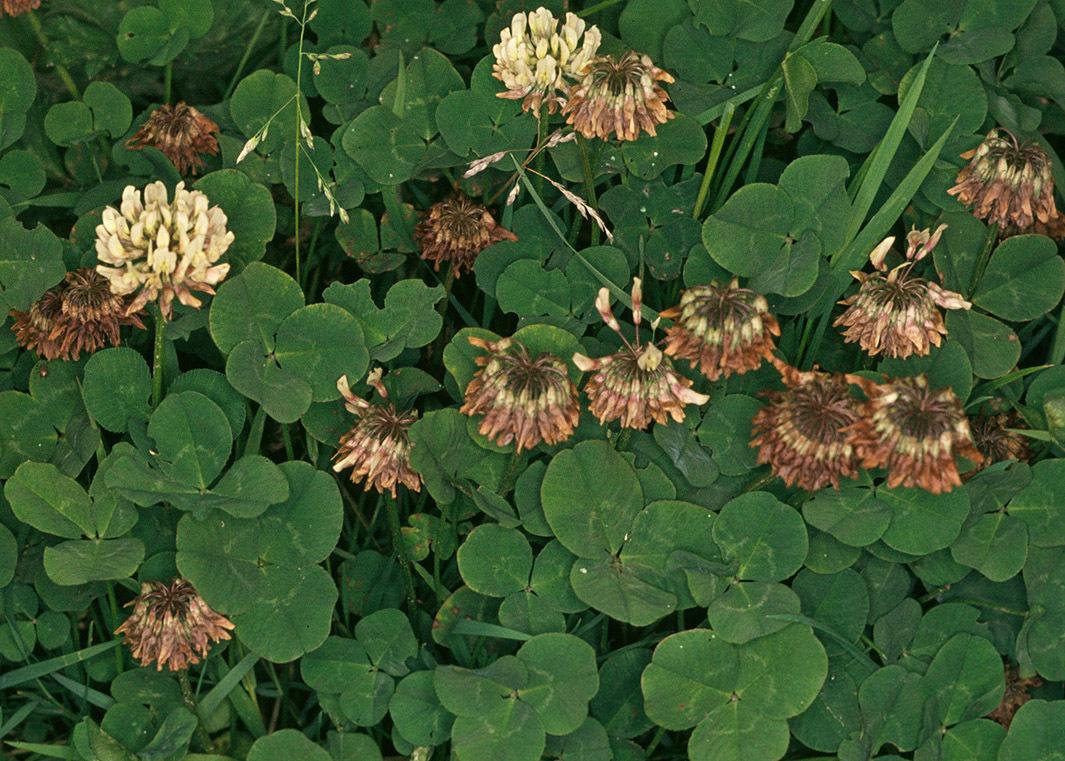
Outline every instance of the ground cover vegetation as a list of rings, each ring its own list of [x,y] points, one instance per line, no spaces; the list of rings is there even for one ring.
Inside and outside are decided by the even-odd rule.
[[[605,0],[593,4],[496,0],[0,0],[0,572],[0,737],[6,758],[94,761],[428,761],[791,760],[1051,761],[1065,748],[1065,264],[1061,257],[1065,85],[1063,0]]]

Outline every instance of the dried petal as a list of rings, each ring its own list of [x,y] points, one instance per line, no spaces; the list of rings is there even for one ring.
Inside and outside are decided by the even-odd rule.
[[[16,17],[30,10],[38,8],[41,4],[41,0],[0,0],[0,18],[7,16]]]
[[[133,149],[151,146],[160,150],[170,159],[181,174],[197,173],[203,166],[202,154],[217,154],[220,148],[214,135],[220,130],[215,123],[192,106],[179,102],[176,106],[164,105],[156,108],[146,121],[126,143],[126,147]]]
[[[131,646],[132,655],[145,666],[155,663],[158,671],[165,665],[172,671],[180,671],[199,662],[208,653],[209,643],[230,639],[229,630],[234,628],[233,623],[207,605],[189,581],[175,577],[168,583],[147,580],[141,584],[140,594],[127,604],[135,606],[133,613],[115,630],[115,634],[124,634],[124,643]]]
[[[412,445],[409,436],[409,428],[418,418],[416,410],[397,411],[391,402],[380,404],[362,399],[351,392],[345,375],[338,380],[337,386],[346,401],[345,408],[356,416],[356,421],[350,430],[342,436],[334,460],[333,470],[337,472],[349,467],[353,468],[350,479],[354,484],[365,478],[365,491],[372,487],[382,494],[387,488],[395,498],[397,484],[402,483],[413,491],[421,491],[421,476],[411,468],[409,462]],[[382,392],[381,370],[370,373],[367,383]]]
[[[656,83],[674,81],[671,75],[654,65],[647,55],[630,51],[620,57],[600,56],[591,61],[583,70],[580,82],[569,89],[569,100],[561,112],[568,115],[567,122],[586,138],[598,137],[606,141],[613,132],[621,142],[636,140],[643,131],[655,137],[657,125],[664,123],[675,116],[666,106],[670,96]]]
[[[861,386],[868,398],[863,410],[863,417],[845,429],[848,443],[852,444],[864,468],[886,467],[888,471],[887,487],[918,487],[938,495],[962,484],[953,455],[959,454],[978,464],[984,459],[974,445],[968,420],[957,397],[949,387],[931,389],[926,376],[922,376],[898,378],[879,385],[860,376],[848,376],[848,380]]]
[[[434,270],[439,270],[441,264],[451,263],[457,278],[462,274],[462,270],[471,271],[477,255],[487,247],[503,240],[517,241],[517,236],[496,224],[494,218],[487,208],[474,202],[464,195],[457,192],[454,196],[431,206],[426,217],[415,228],[415,237],[419,239],[422,247],[422,258],[433,262]]]
[[[687,359],[712,381],[717,380],[722,374],[727,377],[734,372],[741,374],[759,367],[763,360],[771,357],[774,346],[773,336],[780,336],[777,320],[769,312],[765,298],[751,289],[740,288],[734,278],[726,288],[720,288],[717,282],[686,289],[679,304],[662,312],[661,317],[675,319],[674,325],[667,330],[665,353],[679,359]]]
[[[44,359],[78,359],[82,351],[91,354],[109,344],[115,347],[121,343],[120,326],[127,325],[143,329],[144,325],[137,314],[127,314],[130,299],[112,294],[108,281],[89,267],[69,272],[62,282],[49,290],[25,312],[12,310],[11,315],[16,319],[12,327],[21,346],[34,351]]]
[[[971,209],[977,218],[999,225],[1001,236],[1029,233],[1045,234],[1058,240],[1065,239],[1065,216],[1056,209],[1051,157],[1036,143],[1030,140],[1020,145],[1010,132],[1001,128],[992,129],[977,148],[962,154],[962,158],[971,159],[970,163],[958,173],[955,186],[946,191]]]
[[[751,447],[758,447],[758,464],[770,464],[774,475],[781,477],[788,486],[796,485],[809,491],[815,491],[829,485],[838,490],[841,476],[856,478],[858,474],[858,458],[843,429],[859,420],[862,405],[849,392],[847,381],[843,376],[814,371],[802,372],[774,359],[787,390],[763,392],[770,402],[753,417]]]
[[[554,355],[543,352],[532,358],[523,345],[509,338],[493,342],[470,336],[470,343],[487,351],[488,355],[476,357],[474,361],[481,367],[467,387],[461,412],[468,415],[485,415],[477,427],[480,433],[501,446],[516,442],[518,452],[535,447],[542,441],[550,445],[564,441],[570,437],[579,419],[579,411],[576,386],[569,380],[565,363]]]
[[[839,302],[849,308],[834,321],[834,326],[844,326],[844,342],[857,342],[871,357],[883,352],[887,357],[904,359],[912,354],[927,355],[933,346],[939,346],[947,330],[938,306],[948,309],[969,309],[972,305],[960,295],[922,278],[910,276],[913,265],[931,251],[945,226],[941,225],[933,234],[928,230],[911,232],[907,237],[908,243],[907,260],[889,271],[884,262],[892,238],[885,239],[869,256],[877,271],[867,274],[856,270],[851,273],[860,283],[859,292]]]

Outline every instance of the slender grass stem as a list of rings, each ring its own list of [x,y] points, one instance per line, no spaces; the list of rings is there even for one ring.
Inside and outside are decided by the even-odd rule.
[[[197,710],[187,670],[183,669],[177,672],[184,705],[196,718],[197,722],[196,731],[196,735],[203,749],[208,752],[212,750],[214,746],[209,734],[204,726]]]
[[[293,444],[288,425],[283,423],[281,426],[281,432],[286,455],[288,461],[292,461],[296,459],[295,456]]]
[[[543,174],[545,166],[545,154],[542,148],[547,139],[549,126],[549,114],[547,105],[541,105],[538,114],[538,130],[536,147],[537,151],[533,159],[532,169],[539,174]],[[534,176],[533,180],[534,186],[539,195],[543,196],[543,178]]]
[[[268,11],[264,11],[259,23],[246,46],[243,54],[225,92],[223,99],[229,99],[233,92],[247,63],[252,51],[266,24],[270,15]]]
[[[974,267],[972,279],[966,299],[971,301],[981,282],[997,240],[999,228],[997,224],[993,223],[988,228],[986,237],[975,267]]]
[[[595,169],[589,156],[586,142],[581,134],[575,133],[581,159],[586,201],[592,209],[598,211],[598,207],[594,181],[594,173]],[[597,247],[600,243],[600,228],[593,222],[591,226],[591,245]]]
[[[293,189],[294,203],[293,211],[294,215],[294,242],[295,264],[295,278],[302,288],[300,253],[300,154],[299,147],[302,134],[308,128],[304,124],[300,101],[302,72],[304,59],[304,44],[309,4],[309,0],[304,0],[303,13],[300,22],[300,31],[296,75],[296,92],[295,96],[296,124]]]
[[[165,65],[164,74],[164,93],[163,100],[165,104],[170,104],[172,97],[173,62],[171,61]]]
[[[403,572],[403,578],[408,603],[412,611],[416,608],[417,602],[410,560],[407,556],[401,531],[398,502],[389,492],[382,495],[385,502],[387,517],[393,543],[393,549]]]
[[[43,31],[40,21],[33,10],[28,10],[25,15],[28,20],[41,47],[50,57],[57,74],[66,88],[75,99],[80,101],[82,96],[68,69],[62,64],[54,60],[54,56],[51,54],[49,41]]]
[[[163,387],[165,368],[165,341],[164,337],[165,321],[157,304],[152,309],[155,322],[153,353],[152,396],[152,404],[153,408],[157,407],[163,398]]]
[[[621,0],[602,0],[602,1],[588,8],[578,12],[576,15],[579,17],[584,18],[592,14],[610,7],[623,1]]]
[[[519,473],[519,467],[523,460],[522,453],[515,449],[508,461],[501,482],[500,491],[500,495],[504,496],[510,492],[513,487]]]
[[[1059,315],[1052,346],[1048,362],[1054,365],[1060,365],[1065,359],[1065,304],[1063,304]]]
[[[730,102],[725,105],[725,110],[715,127],[706,167],[693,211],[693,218],[698,220],[705,205],[710,188],[721,154],[725,138],[735,112],[735,104]]]

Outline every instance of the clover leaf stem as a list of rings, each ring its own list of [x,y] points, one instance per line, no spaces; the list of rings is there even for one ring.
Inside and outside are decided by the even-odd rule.
[[[153,304],[152,309],[155,326],[153,354],[152,391],[152,408],[158,407],[163,395],[163,381],[165,369],[165,347],[164,334],[165,322],[157,304]]]

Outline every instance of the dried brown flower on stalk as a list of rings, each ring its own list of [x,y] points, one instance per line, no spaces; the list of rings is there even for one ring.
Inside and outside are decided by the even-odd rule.
[[[481,414],[485,416],[478,427],[480,433],[501,446],[516,442],[517,452],[534,447],[542,441],[552,445],[569,439],[580,418],[576,386],[568,377],[566,365],[560,358],[544,351],[533,358],[524,346],[510,337],[491,342],[470,335],[468,342],[490,353],[474,360],[481,368],[467,386],[461,412],[470,416]]]
[[[11,315],[16,319],[12,327],[20,345],[35,352],[44,359],[78,359],[82,351],[91,354],[109,344],[115,346],[120,344],[120,326],[127,325],[143,329],[144,325],[137,314],[127,314],[129,300],[111,293],[109,282],[89,267],[67,273],[62,282],[47,291],[26,311],[12,310]]]
[[[635,277],[632,292],[633,323],[636,329],[635,340],[631,344],[621,332],[620,326],[610,309],[608,288],[600,289],[595,304],[604,322],[622,338],[624,348],[612,355],[594,360],[578,353],[572,360],[582,371],[594,373],[584,387],[590,401],[590,411],[603,423],[617,419],[622,427],[645,429],[653,420],[664,424],[669,416],[676,422],[683,422],[685,415],[683,409],[686,404],[702,405],[709,401],[709,397],[691,390],[692,381],[678,374],[667,356],[651,341],[640,345],[639,328],[642,317],[641,279]]]
[[[656,136],[656,127],[675,116],[666,107],[670,96],[656,83],[661,82],[673,83],[673,77],[663,70],[655,66],[647,55],[630,51],[621,56],[599,56],[584,67],[580,81],[568,90],[569,99],[561,113],[568,114],[567,121],[588,140],[595,136],[607,141],[613,131],[620,141],[635,141],[643,131],[652,136]]]
[[[796,485],[809,491],[815,491],[829,485],[838,490],[841,476],[856,478],[858,474],[858,459],[844,429],[858,421],[862,404],[849,392],[847,380],[842,376],[815,371],[802,372],[774,358],[772,362],[781,373],[786,390],[762,392],[770,402],[756,414],[752,421],[752,433],[756,434],[748,445],[759,448],[758,464],[771,464],[773,474],[782,478],[788,486]]]
[[[869,399],[864,403],[863,417],[845,429],[848,439],[865,468],[887,467],[887,487],[918,487],[938,495],[962,484],[953,455],[959,454],[978,464],[984,459],[974,445],[968,420],[957,397],[949,387],[932,389],[925,374],[899,378],[878,384],[860,376],[847,376],[848,381],[859,385]]]
[[[876,271],[869,274],[859,271],[850,272],[860,283],[859,292],[838,302],[849,307],[833,324],[845,327],[844,338],[846,342],[858,342],[863,350],[874,356],[882,352],[888,357],[904,359],[912,354],[928,355],[932,346],[939,346],[947,330],[938,306],[947,309],[969,309],[972,305],[959,294],[944,289],[932,282],[911,275],[912,266],[933,250],[946,226],[941,224],[934,233],[913,230],[907,236],[908,246],[904,262],[889,270],[884,260],[896,238],[892,236],[882,241],[869,257]]]
[[[199,662],[208,653],[209,643],[229,639],[234,625],[226,618],[209,607],[187,580],[175,578],[168,583],[150,581],[142,582],[139,595],[125,606],[134,605],[133,612],[126,621],[115,630],[115,634],[124,634],[124,643],[131,646],[132,654],[145,667],[155,662],[158,671],[165,665],[172,671],[180,671]]]
[[[518,241],[517,236],[496,224],[492,215],[486,207],[471,200],[463,194],[456,191],[455,195],[432,206],[428,211],[426,218],[416,225],[414,235],[421,243],[423,259],[433,262],[434,270],[438,271],[442,264],[450,263],[457,278],[462,274],[462,268],[471,271],[477,255],[487,247],[503,240]]]
[[[723,374],[726,378],[734,372],[740,374],[759,368],[764,359],[771,358],[774,345],[773,337],[780,335],[779,324],[769,312],[765,298],[753,290],[739,287],[735,277],[726,288],[721,288],[716,281],[686,289],[679,304],[662,312],[660,316],[675,320],[674,325],[667,329],[665,353],[676,358],[690,360],[693,368],[697,363],[702,374],[713,382]]]
[[[1038,233],[1060,240],[1065,238],[1065,216],[1056,209],[1051,157],[1034,141],[1019,142],[1008,130],[997,128],[991,131],[979,146],[962,154],[960,158],[972,160],[957,176],[956,185],[946,191],[971,209],[975,217],[999,225],[1001,237],[1024,233]]]
[[[41,4],[41,0],[0,0],[0,17],[7,16],[16,17],[30,10],[38,8]]]
[[[174,297],[184,305],[198,308],[202,302],[191,294],[192,290],[214,294],[214,287],[228,274],[230,263],[216,263],[235,239],[234,233],[227,230],[227,217],[219,206],[210,206],[208,198],[202,191],[186,191],[183,181],[178,183],[171,204],[164,184],[160,180],[144,187],[143,200],[135,185],[124,188],[120,210],[109,206],[102,211],[102,223],[96,227],[97,272],[110,280],[112,293],[122,296],[138,293],[127,309],[127,315],[139,311],[146,303],[157,299],[164,320],[170,316]]]
[[[146,121],[126,143],[126,147],[139,150],[145,146],[155,147],[170,159],[181,174],[196,173],[204,166],[201,154],[217,154],[220,148],[214,135],[220,129],[212,120],[184,102],[179,102],[176,106],[163,105],[155,109]]]
[[[995,463],[1013,460],[1026,462],[1032,455],[1027,438],[1008,429],[1026,427],[1017,413],[998,413],[996,414],[980,414],[970,419],[970,427],[976,449],[983,455],[984,460],[970,475]]]
[[[397,411],[391,402],[380,404],[362,399],[351,392],[346,376],[341,376],[336,385],[345,400],[345,408],[356,416],[356,422],[348,432],[342,436],[334,460],[333,470],[338,472],[348,467],[353,468],[350,478],[354,484],[366,478],[365,491],[372,487],[382,494],[387,488],[395,498],[397,484],[402,483],[415,492],[421,489],[421,476],[410,467],[409,459],[412,445],[409,436],[409,428],[417,419],[417,412],[413,410]],[[381,380],[382,371],[378,368],[368,376],[367,383],[377,390],[382,399],[387,399],[387,392]]]

